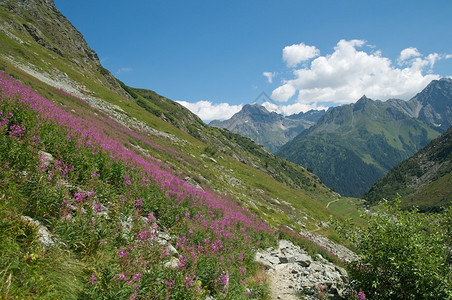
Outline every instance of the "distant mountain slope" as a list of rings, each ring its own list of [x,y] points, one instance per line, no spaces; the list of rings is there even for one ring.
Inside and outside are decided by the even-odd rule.
[[[257,143],[262,145],[272,152],[276,152],[278,149],[303,131],[316,123],[320,117],[324,115],[324,111],[312,111],[297,114],[286,117],[275,112],[269,112],[265,107],[258,104],[248,104],[243,107],[241,111],[237,113],[229,119],[224,121],[220,121],[216,120],[211,122],[210,125],[216,127],[224,128],[252,139]]]
[[[402,100],[392,99],[385,102],[371,100],[364,96],[354,104],[341,106],[330,109],[314,126],[302,133],[293,140],[282,147],[276,154],[311,169],[324,180],[327,185],[344,195],[360,197],[379,178],[388,172],[393,166],[409,157],[439,135],[442,129],[434,120],[441,120],[445,123],[452,121],[447,112],[452,106],[452,93],[443,86],[449,87],[452,80],[446,79],[438,81],[434,81],[413,99],[407,102]],[[435,118],[426,119],[420,117],[434,111]],[[437,97],[440,89],[443,96]]]
[[[363,197],[372,204],[384,198],[390,200],[400,195],[405,206],[418,206],[423,210],[436,210],[443,206],[451,205],[452,201],[452,126],[446,132],[408,159],[397,165],[387,174],[372,186]]]

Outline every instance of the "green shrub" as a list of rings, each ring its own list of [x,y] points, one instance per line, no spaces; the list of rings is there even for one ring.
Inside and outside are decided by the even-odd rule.
[[[362,259],[352,265],[349,269],[352,282],[357,290],[361,288],[370,299],[452,299],[452,288],[450,238],[447,232],[450,231],[452,210],[448,210],[444,215],[430,215],[420,214],[417,210],[405,211],[400,208],[400,198],[392,202],[382,202],[377,208],[377,212],[366,215],[368,227],[357,232],[355,227],[348,231],[359,249]]]

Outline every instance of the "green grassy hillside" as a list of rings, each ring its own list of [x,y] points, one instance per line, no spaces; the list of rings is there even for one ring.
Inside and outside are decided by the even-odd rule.
[[[81,35],[58,11],[51,1],[0,1],[0,172],[0,295],[10,298],[143,298],[204,299],[208,295],[220,298],[266,298],[266,281],[261,279],[262,267],[253,261],[256,248],[275,244],[282,226],[286,231],[317,230],[320,222],[343,219],[340,214],[326,208],[325,204],[337,199],[338,195],[322,184],[318,177],[299,166],[273,155],[249,139],[226,130],[209,127],[183,107],[151,91],[129,87],[118,81],[102,67],[95,54],[86,44]],[[334,229],[325,227],[319,231],[338,240]],[[46,229],[51,239],[42,239]]]
[[[394,167],[390,172],[371,187],[364,196],[367,201],[372,204],[384,198],[389,200],[395,198],[398,194],[402,197],[404,207],[418,206],[421,210],[439,210],[443,207],[450,205],[452,200],[452,130],[451,128],[442,135],[411,157]]]

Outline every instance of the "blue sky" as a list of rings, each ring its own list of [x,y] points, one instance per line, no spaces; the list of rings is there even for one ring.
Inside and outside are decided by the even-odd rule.
[[[452,76],[452,0],[424,1],[415,0],[407,1],[297,1],[291,0],[269,1],[214,1],[132,0],[128,1],[110,0],[55,0],[56,6],[77,28],[84,36],[88,43],[98,54],[102,64],[121,80],[130,86],[151,89],[162,95],[185,105],[205,120],[228,118],[245,104],[253,102],[263,91],[272,98],[265,107],[286,114],[354,102],[363,94],[374,99],[402,98],[408,100],[433,79]]]

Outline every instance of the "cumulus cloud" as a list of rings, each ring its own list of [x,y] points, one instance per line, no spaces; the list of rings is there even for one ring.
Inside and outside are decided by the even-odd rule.
[[[354,102],[364,94],[373,99],[385,100],[391,98],[409,99],[426,86],[431,80],[440,79],[439,75],[431,74],[434,65],[438,60],[447,58],[447,56],[434,53],[424,56],[415,48],[409,48],[402,50],[398,59],[403,65],[396,67],[389,58],[384,57],[380,51],[373,49],[369,52],[360,49],[367,43],[362,40],[340,40],[334,48],[333,53],[323,56],[319,56],[312,60],[310,64],[306,63],[303,67],[293,70],[291,78],[283,80],[281,85],[272,91],[271,98],[276,101],[285,102],[292,100],[302,104],[317,106],[328,103],[328,106]],[[283,54],[283,60],[287,63],[287,59]]]
[[[208,101],[199,101],[194,103],[183,101],[175,101],[177,102],[185,107],[202,119],[204,121],[219,120],[223,120],[231,118],[234,114],[238,112],[242,109],[242,105],[231,105],[227,103],[223,103],[213,104]]]
[[[408,59],[413,57],[417,57],[421,56],[417,48],[411,47],[410,47],[401,51],[400,55],[398,59],[399,63],[401,64]]]
[[[274,72],[263,72],[263,77],[264,75],[267,79],[268,83],[272,83],[273,81],[274,76],[276,76],[276,73]]]
[[[290,46],[286,46],[283,50],[283,59],[288,67],[294,67],[302,62],[318,56],[321,52],[314,46],[305,45],[303,42],[299,44],[294,44]]]

